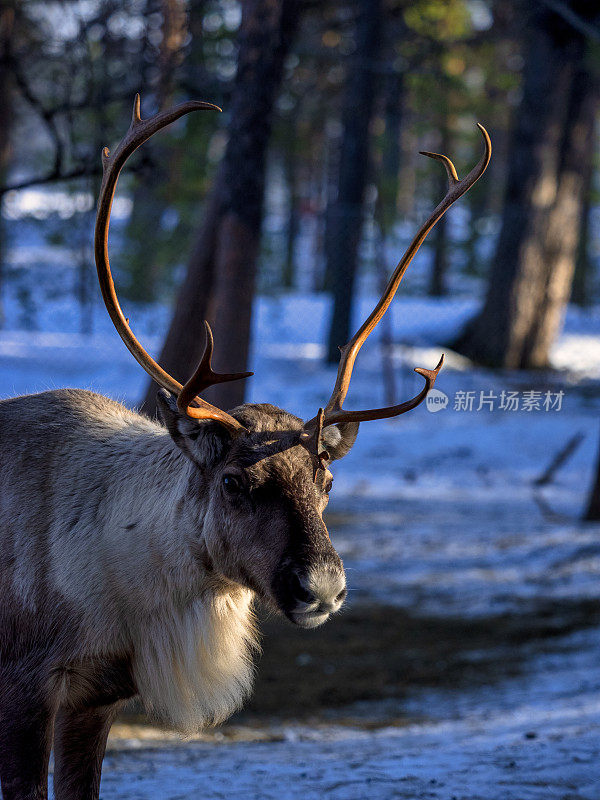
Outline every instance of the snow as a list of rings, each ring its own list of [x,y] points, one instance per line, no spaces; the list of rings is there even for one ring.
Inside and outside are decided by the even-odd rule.
[[[423,407],[394,421],[364,424],[352,454],[337,465],[328,521],[333,540],[347,565],[350,606],[378,603],[403,607],[418,615],[431,614],[473,619],[600,599],[600,526],[580,522],[598,448],[598,399],[600,395],[600,306],[584,311],[570,309],[552,357],[556,372],[545,374],[495,373],[474,367],[450,352],[436,386],[449,397],[448,407],[434,414]],[[165,733],[127,735],[115,729],[103,772],[102,797],[118,800],[212,797],[279,798],[449,798],[492,800],[600,798],[597,763],[600,756],[600,631],[594,626],[557,637],[540,649],[531,645],[526,670],[492,685],[463,690],[420,688],[402,700],[406,723],[374,730],[360,723],[272,721],[235,742],[211,732],[198,741],[180,742]],[[76,309],[58,292],[54,299],[36,308],[36,330],[23,330],[15,298],[6,298],[6,328],[0,332],[0,397],[64,386],[91,388],[132,405],[140,399],[146,380],[97,303],[93,307],[94,334],[82,336]],[[312,416],[330,393],[336,371],[320,364],[329,310],[325,297],[292,294],[259,299],[255,315],[249,400],[278,403],[305,418]],[[404,296],[393,303],[398,395],[410,397],[423,383],[411,368],[435,365],[442,347],[477,308],[472,299],[441,300]],[[370,342],[359,359],[347,407],[382,404],[379,347]],[[168,309],[125,309],[146,347],[156,354],[168,319]],[[497,407],[502,391],[563,393],[560,410],[507,411]],[[533,485],[557,452],[579,431],[585,438],[545,489]],[[494,410],[455,411],[456,393],[474,391],[476,410],[482,393],[496,397]],[[363,297],[356,312],[357,322],[368,313],[370,300]],[[498,658],[511,658],[511,652],[499,651]]]
[[[416,798],[476,800],[547,800],[552,798],[597,800],[600,739],[600,677],[597,670],[600,642],[597,629],[592,635],[580,632],[563,640],[561,653],[538,657],[527,677],[507,681],[498,687],[456,695],[448,692],[427,692],[407,705],[414,716],[436,709],[436,719],[372,731],[336,726],[284,726],[270,729],[271,741],[229,743],[217,740],[179,744],[114,738],[110,741],[103,779],[103,796],[122,800],[191,798],[206,792],[207,776],[211,798],[246,797],[255,800],[332,797],[347,800],[359,799]]]
[[[460,721],[429,726],[379,731],[368,735],[352,732],[320,740],[228,745],[199,744],[185,747],[169,747],[145,751],[145,773],[139,774],[140,751],[108,752],[101,795],[119,800],[173,800],[207,795],[216,798],[246,797],[250,800],[316,800],[324,797],[351,800],[402,798],[516,800],[563,798],[597,800],[598,708],[581,710],[566,707],[537,715],[529,721],[543,730],[530,740],[515,721],[500,714],[481,721]]]

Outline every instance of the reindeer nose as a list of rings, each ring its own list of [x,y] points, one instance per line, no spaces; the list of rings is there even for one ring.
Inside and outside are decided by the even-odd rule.
[[[312,569],[307,573],[292,572],[292,591],[298,605],[295,613],[333,613],[340,608],[347,594],[345,578],[343,571],[337,571]]]

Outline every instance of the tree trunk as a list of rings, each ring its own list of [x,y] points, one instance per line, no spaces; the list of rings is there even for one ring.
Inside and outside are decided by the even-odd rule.
[[[464,199],[469,210],[468,237],[463,247],[466,260],[464,271],[468,275],[483,277],[489,275],[490,255],[482,259],[480,249],[480,242],[483,235],[482,224],[487,218],[500,216],[502,209],[502,202],[503,190],[507,168],[506,145],[507,134],[501,123],[487,128],[493,145],[493,157],[487,170],[485,179],[477,182],[469,191]],[[490,92],[489,102],[499,102],[494,93]],[[477,131],[477,147],[480,147],[480,137]]]
[[[161,139],[150,141],[145,150],[147,165],[138,175],[133,193],[133,208],[127,225],[124,261],[128,265],[127,272],[128,283],[125,289],[126,296],[140,302],[151,302],[156,300],[162,265],[159,251],[161,223],[165,205],[160,194],[172,171],[172,156]],[[182,60],[187,30],[186,8],[183,0],[147,0],[146,16],[161,13],[161,39],[155,59],[158,63],[158,71],[151,85],[157,110],[162,111],[172,104],[175,91],[175,73]]]
[[[376,266],[379,290],[382,295],[389,279],[389,273],[386,261],[386,243],[397,217],[400,162],[400,141],[404,107],[404,76],[402,72],[394,70],[386,75],[385,84],[384,112],[385,128],[381,158],[381,173],[378,177],[378,188],[375,215],[379,229],[379,238],[376,256]],[[395,405],[397,395],[393,359],[393,335],[391,315],[386,314],[380,322],[380,336],[384,398],[384,406]],[[388,32],[387,48],[390,63],[392,63],[390,33]],[[394,30],[394,41],[398,35],[398,31]]]
[[[250,324],[262,219],[266,153],[271,130],[271,117],[281,80],[284,60],[289,50],[299,17],[299,0],[247,0],[244,4],[239,38],[238,65],[231,101],[227,148],[205,211],[205,219],[188,265],[187,274],[178,297],[172,321],[159,359],[164,368],[180,381],[185,381],[196,367],[204,347],[203,319],[207,318],[212,325],[215,337],[215,369],[228,372],[245,370],[248,359]],[[233,382],[213,387],[204,394],[212,402],[226,409],[244,402],[245,382]],[[144,402],[144,409],[151,413],[155,411],[155,387],[150,387]]]
[[[444,214],[436,225],[433,243],[433,259],[429,292],[430,296],[439,297],[447,295],[446,278],[449,263],[448,220],[448,214]],[[445,170],[440,170],[437,163],[438,169],[436,173],[438,179],[434,182],[435,190],[434,207],[439,202],[439,198],[443,198],[447,191],[448,181]],[[441,147],[440,152],[444,154],[452,152],[448,116],[446,112],[441,121]]]
[[[593,263],[590,257],[590,222],[593,194],[594,160],[595,125],[591,132],[590,150],[586,153],[586,161],[584,165],[584,180],[580,230],[571,298],[572,302],[580,306],[585,306],[590,302],[589,291],[589,283],[593,273]]]
[[[331,201],[327,210],[325,242],[327,281],[333,293],[334,306],[328,341],[327,357],[328,363],[336,363],[340,357],[338,347],[346,343],[350,335],[351,312],[357,262],[357,254],[361,231],[363,198],[367,180],[369,160],[369,127],[372,114],[376,89],[376,64],[381,44],[381,0],[358,0],[359,12],[356,29],[356,48],[349,61],[346,79],[343,113],[343,129],[337,185],[337,197]]]
[[[399,71],[393,71],[386,75],[385,84],[384,115],[385,131],[382,149],[381,164],[381,174],[378,179],[377,216],[384,235],[388,235],[398,217],[398,193],[401,157],[401,132],[404,120],[405,90],[403,73]]]
[[[14,10],[10,8],[0,9],[0,184],[4,186],[10,153],[10,131],[13,114],[8,64],[10,56],[10,45],[14,19]],[[4,228],[1,215],[0,216],[0,329],[4,324],[4,314],[2,302],[2,295],[4,271]]]
[[[600,447],[599,447],[595,481],[589,497],[587,509],[584,518],[585,520],[594,521],[600,521]]]
[[[480,314],[468,326],[454,346],[461,352],[479,362],[491,366],[511,368],[542,368],[548,365],[550,348],[557,334],[572,282],[585,183],[584,166],[590,145],[596,106],[596,88],[585,63],[585,42],[565,21],[546,9],[533,14],[526,42],[523,95],[516,117],[509,154],[509,171],[500,237],[493,261],[486,301]]]
[[[287,126],[287,134],[283,153],[285,178],[288,192],[288,215],[286,229],[286,236],[285,259],[282,272],[282,286],[287,289],[293,289],[295,277],[295,250],[300,224],[298,167],[296,149],[296,131],[293,119],[289,119]],[[298,108],[294,112],[298,114]]]

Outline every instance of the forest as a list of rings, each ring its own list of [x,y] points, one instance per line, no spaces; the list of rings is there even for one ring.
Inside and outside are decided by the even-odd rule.
[[[113,206],[109,248],[117,292],[133,330],[164,369],[184,384],[203,356],[206,319],[214,334],[217,371],[254,371],[253,378],[212,386],[204,396],[224,410],[249,402],[273,403],[309,419],[329,395],[342,347],[366,319],[420,225],[447,193],[448,176],[440,163],[419,153],[445,153],[464,178],[482,155],[481,123],[492,138],[492,158],[485,174],[438,222],[410,266],[392,305],[358,360],[348,408],[391,407],[422,388],[414,367],[433,369],[443,352],[446,363],[426,404],[405,418],[364,423],[352,455],[336,468],[328,525],[348,571],[348,608],[306,639],[268,618],[255,699],[222,730],[176,747],[135,708],[116,726],[105,769],[106,797],[181,797],[177,775],[199,790],[202,758],[226,796],[359,798],[370,797],[591,798],[600,687],[593,665],[600,652],[600,424],[600,12],[595,3],[569,0],[0,0],[0,399],[61,386],[91,388],[156,417],[156,388],[125,350],[104,310],[94,267],[94,225],[102,178],[102,149],[114,149],[127,132],[137,92],[143,119],[189,100],[203,100],[222,108],[186,115],[143,145],[124,167]],[[154,773],[145,772],[137,746],[150,749]],[[225,758],[233,758],[246,777],[231,777]],[[469,730],[482,734],[471,747]]]

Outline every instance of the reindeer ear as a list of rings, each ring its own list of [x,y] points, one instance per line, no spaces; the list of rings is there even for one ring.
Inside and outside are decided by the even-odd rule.
[[[329,455],[331,461],[337,460],[347,455],[353,446],[357,437],[359,427],[359,423],[355,422],[350,422],[337,425],[331,425],[323,429],[322,440],[323,444]]]
[[[230,435],[225,427],[212,420],[195,420],[178,410],[176,397],[164,389],[159,389],[157,399],[160,416],[172,439],[188,458],[199,467],[204,469],[213,465],[223,457],[231,439]]]

